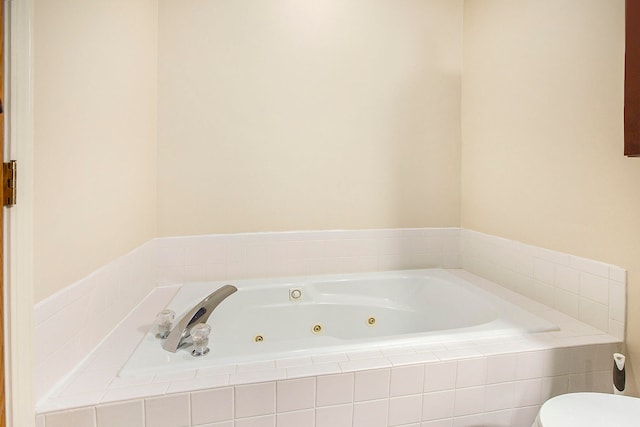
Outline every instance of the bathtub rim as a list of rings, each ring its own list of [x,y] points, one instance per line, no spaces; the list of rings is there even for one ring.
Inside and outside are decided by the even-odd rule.
[[[474,297],[486,299],[487,303],[502,311],[506,317],[462,327],[369,338],[355,339],[327,346],[299,347],[262,353],[263,347],[259,353],[251,354],[247,352],[215,358],[211,356],[213,352],[201,359],[193,358],[188,350],[180,350],[175,353],[166,353],[156,348],[160,342],[155,336],[154,328],[152,324],[131,355],[118,372],[118,376],[123,378],[153,375],[176,375],[186,371],[219,367],[231,364],[258,364],[273,360],[324,357],[329,358],[333,355],[366,352],[373,348],[380,352],[472,341],[481,341],[494,338],[499,339],[536,333],[558,331],[557,325],[530,311],[477,285],[468,279],[442,268],[416,269],[358,273],[248,279],[233,281],[190,282],[178,285],[178,290],[167,306],[178,312],[178,319],[185,312],[191,309],[192,305],[219,287],[230,284],[238,287],[238,295],[264,289],[271,293],[293,287],[303,288],[307,286],[375,280],[419,279],[444,281],[446,286],[452,285]],[[513,320],[528,323],[528,328],[508,325]],[[308,342],[312,337],[303,337]],[[145,352],[150,356],[145,360]]]
[[[233,366],[233,373],[221,371],[217,374],[210,372],[202,376],[151,378],[145,384],[120,382],[108,362],[112,359],[109,350],[114,343],[123,342],[123,334],[131,330],[130,324],[145,323],[149,314],[155,312],[156,307],[169,299],[177,287],[172,285],[155,288],[145,298],[74,371],[69,374],[36,403],[37,414],[135,399],[232,386],[315,376],[319,376],[442,361],[448,361],[534,351],[540,351],[603,344],[619,344],[623,341],[596,328],[462,269],[447,270],[475,281],[480,285],[505,296],[517,304],[547,316],[561,327],[560,332],[534,334],[527,339],[509,342],[498,340],[485,341],[482,345],[472,342],[463,343],[443,349],[424,348],[422,352],[379,353],[374,352],[346,355],[339,361],[322,360],[314,364],[300,364],[294,359],[283,359],[269,366],[260,366],[249,364]],[[69,391],[78,383],[95,381],[95,374],[99,371],[108,376],[106,385],[100,392],[84,393],[73,393]]]

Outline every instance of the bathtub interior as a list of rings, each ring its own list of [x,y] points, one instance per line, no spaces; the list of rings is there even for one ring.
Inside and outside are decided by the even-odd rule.
[[[171,353],[162,349],[154,325],[150,326],[134,353],[120,371],[121,377],[147,375],[154,372],[173,373],[234,363],[256,362],[282,358],[360,351],[372,348],[385,349],[523,334],[559,330],[556,325],[476,286],[448,271],[439,268],[388,272],[291,278],[246,280],[232,283],[239,289],[220,304],[208,321],[212,328],[209,354],[193,358],[190,346]],[[207,295],[228,282],[183,284],[168,306],[181,316]],[[292,289],[300,290],[300,299],[290,299]]]

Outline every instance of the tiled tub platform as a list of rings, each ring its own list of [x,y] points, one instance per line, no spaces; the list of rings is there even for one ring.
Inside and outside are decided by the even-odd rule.
[[[577,391],[610,391],[611,354],[620,350],[620,340],[580,321],[462,270],[459,274],[488,290],[558,325],[559,331],[468,341],[441,342],[427,346],[371,349],[354,353],[340,353],[206,368],[170,375],[157,374],[137,377],[118,377],[118,372],[150,326],[157,312],[163,308],[177,291],[175,286],[155,288],[69,377],[38,403],[37,427],[97,427],[116,426],[139,427],[274,427],[409,426],[413,427],[474,426],[530,426],[542,402],[555,395]]]

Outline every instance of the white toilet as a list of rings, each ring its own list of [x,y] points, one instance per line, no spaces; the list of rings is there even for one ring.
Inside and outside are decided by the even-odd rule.
[[[543,404],[532,427],[625,427],[640,426],[640,398],[600,393],[571,393],[554,397]]]

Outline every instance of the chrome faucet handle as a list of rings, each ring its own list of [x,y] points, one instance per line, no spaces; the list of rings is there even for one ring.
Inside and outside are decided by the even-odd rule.
[[[156,336],[161,339],[166,339],[171,331],[172,325],[175,318],[175,312],[168,309],[166,309],[158,313],[156,320],[158,334]]]
[[[175,353],[180,347],[186,343],[186,339],[190,336],[192,327],[200,323],[206,323],[209,317],[217,306],[226,298],[237,291],[237,287],[230,285],[224,285],[209,295],[193,307],[189,312],[185,314],[171,331],[162,346],[165,350]]]
[[[192,352],[192,356],[201,356],[206,355],[209,351],[208,343],[209,341],[209,335],[211,331],[211,327],[206,323],[197,323],[191,330],[191,334],[193,341],[194,350]]]

